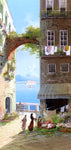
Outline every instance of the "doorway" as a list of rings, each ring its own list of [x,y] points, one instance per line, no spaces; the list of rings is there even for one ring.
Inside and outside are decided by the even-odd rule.
[[[55,108],[57,113],[61,111],[61,107],[68,105],[68,99],[46,99],[46,108],[49,110],[55,110]]]
[[[10,113],[11,111],[11,98],[9,97],[7,97],[5,103],[5,105],[6,113]]]

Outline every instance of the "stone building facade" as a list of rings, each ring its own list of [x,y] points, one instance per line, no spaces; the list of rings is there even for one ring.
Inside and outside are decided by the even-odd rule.
[[[3,118],[5,113],[11,113],[15,111],[16,107],[16,103],[15,100],[16,102],[15,93],[15,52],[14,54],[12,58],[11,60],[10,57],[7,59],[6,54],[5,44],[6,35],[10,33],[11,31],[15,31],[15,26],[14,28],[13,20],[8,7],[6,0],[0,0],[0,119],[2,119]]]
[[[40,62],[40,90],[38,94],[38,98],[40,99],[40,107],[42,115],[49,115],[49,113],[52,115],[56,113],[57,112],[61,111],[61,109],[64,105],[65,110],[67,105],[68,105],[68,111],[71,111],[71,68],[71,1],[69,0],[40,0],[40,23],[41,35],[42,35],[40,47],[42,51],[41,53]]]

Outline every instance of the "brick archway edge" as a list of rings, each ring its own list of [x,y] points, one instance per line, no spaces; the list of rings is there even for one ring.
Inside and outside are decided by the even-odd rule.
[[[32,39],[28,37],[16,37],[12,39],[7,37],[6,40],[6,55],[7,59],[11,59],[14,51],[15,51],[16,48],[22,45],[27,43],[31,43],[39,45],[39,41],[35,38],[32,38]]]

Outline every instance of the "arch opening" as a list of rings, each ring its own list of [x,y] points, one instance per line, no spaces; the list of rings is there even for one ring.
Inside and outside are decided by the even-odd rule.
[[[12,58],[12,56],[14,52],[16,49],[17,48],[22,45],[24,44],[31,43],[38,45],[39,45],[39,41],[35,38],[23,37],[16,37],[12,39],[8,38],[6,38],[6,57],[8,58]]]
[[[17,54],[16,59],[16,104],[20,105],[19,104],[21,101],[21,108],[19,109],[23,110],[22,109],[26,111],[28,111],[24,109],[26,108],[23,108],[24,103],[28,104],[29,102],[29,106],[32,104],[30,103],[39,103],[39,98],[38,100],[37,96],[39,89],[39,81],[40,83],[39,77],[40,73],[38,72],[40,71],[39,66],[39,59],[37,59],[35,54],[33,55],[29,55],[29,52],[23,51],[20,52],[20,48],[19,50],[16,54]],[[32,108],[31,107],[33,107],[33,105],[30,107],[29,107],[29,112]],[[35,112],[35,109],[34,110]]]
[[[5,103],[5,107],[6,113],[10,113],[11,111],[11,98],[10,97],[6,97]]]

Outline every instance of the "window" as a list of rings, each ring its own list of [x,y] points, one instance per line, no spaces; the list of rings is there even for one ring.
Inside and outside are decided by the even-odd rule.
[[[9,23],[9,32],[11,32],[11,25]]]
[[[1,3],[1,8],[2,18],[2,22],[3,20],[3,5]]]
[[[61,64],[61,72],[69,72],[69,64],[68,63],[65,63]]]
[[[7,63],[7,70],[9,73],[9,63]]]
[[[24,110],[27,110],[27,105],[24,105]]]
[[[46,0],[46,8],[49,9],[47,8],[52,8],[53,9],[54,4],[54,0]]]
[[[5,23],[7,26],[7,15],[5,15]]]
[[[59,11],[60,9],[62,13],[64,11],[67,10],[67,0],[59,0]]]
[[[2,46],[3,42],[3,37],[1,33],[0,35],[0,46]]]
[[[67,46],[68,44],[68,31],[66,30],[60,30],[60,46]]]
[[[36,106],[34,105],[30,105],[30,110],[35,111],[36,110]]]
[[[55,42],[55,35],[54,31],[50,30],[48,31],[47,32],[47,45],[49,46],[53,46]]]
[[[47,14],[48,16],[50,14],[53,8],[53,4],[54,0],[46,0],[46,4]]]
[[[48,72],[51,73],[55,73],[56,71],[56,64],[48,64]]]

